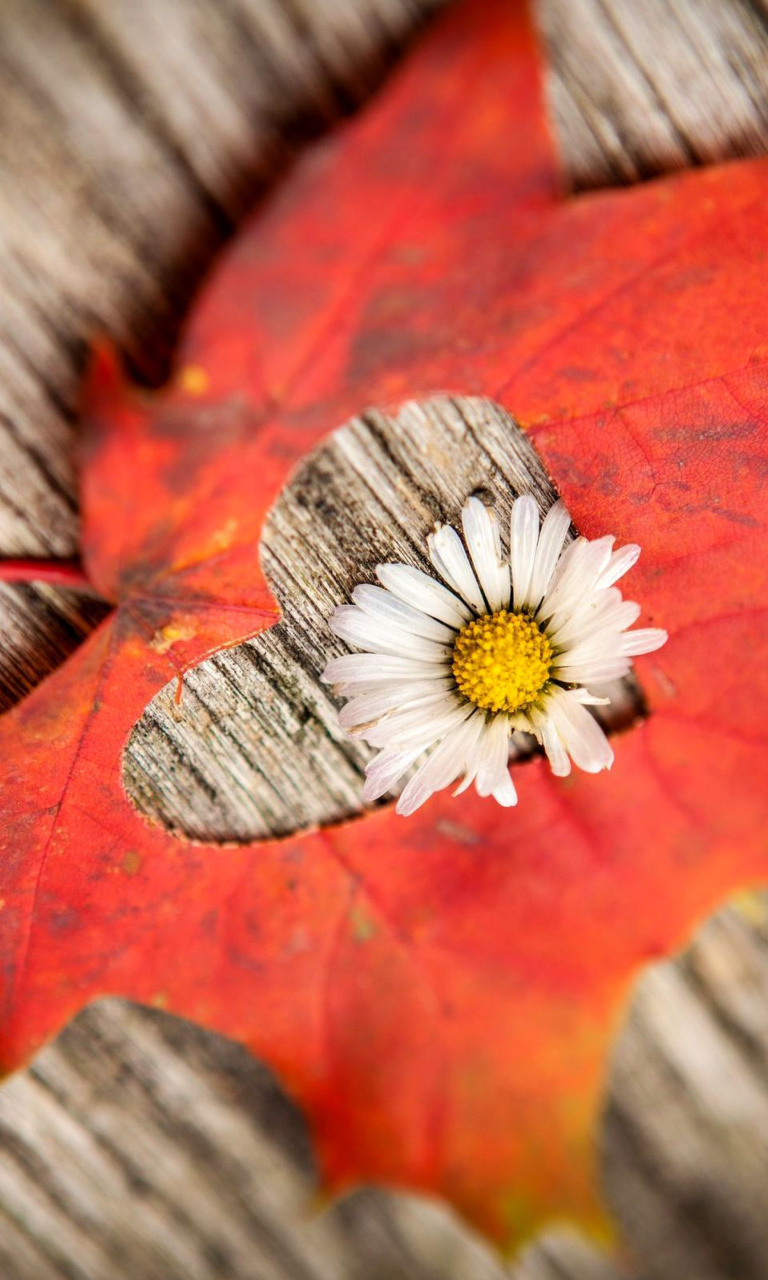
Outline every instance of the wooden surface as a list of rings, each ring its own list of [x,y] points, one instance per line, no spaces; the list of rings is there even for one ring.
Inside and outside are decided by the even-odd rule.
[[[549,100],[565,170],[575,189],[635,181],[663,172],[740,156],[765,154],[768,125],[768,7],[764,0],[539,0],[539,14],[550,52]]]
[[[0,1090],[0,1274],[7,1280],[201,1280],[498,1280],[506,1274],[499,1260],[444,1207],[392,1193],[361,1191],[325,1210],[315,1201],[311,1156],[303,1125],[268,1073],[243,1050],[170,1017],[112,1000],[84,1013],[28,1070]],[[612,1267],[579,1241],[555,1235],[523,1261],[515,1280],[617,1280]]]
[[[147,379],[161,377],[176,324],[199,273],[250,203],[273,182],[298,148],[368,94],[435,0],[2,0],[0,21],[0,553],[69,556],[78,546],[72,408],[87,337],[95,328],[111,332]],[[501,1265],[442,1209],[370,1190],[318,1217],[306,1211],[312,1176],[303,1125],[264,1071],[233,1046],[181,1023],[112,1001],[87,1012],[0,1094],[0,1272],[6,1280],[250,1277],[500,1277]],[[604,1135],[607,1192],[647,1277],[768,1278],[768,935],[761,900],[751,899],[708,925],[685,960],[649,973],[616,1053]],[[549,94],[565,175],[577,187],[644,177],[664,169],[765,149],[768,109],[765,8],[755,0],[541,0],[538,11],[549,40]],[[0,586],[0,689],[7,705],[63,658],[99,615],[97,603],[47,587]],[[610,1280],[614,1269],[571,1240],[557,1237],[519,1263],[517,1280]],[[180,793],[146,785],[147,758],[132,752],[133,784],[145,804],[178,820]],[[244,702],[256,705],[264,670],[235,653]],[[216,663],[194,678],[202,690],[216,677]],[[213,802],[207,817],[214,836],[221,809]],[[182,757],[192,741],[173,725]],[[243,830],[254,831],[253,805]]]
[[[699,1280],[763,1280],[768,1274],[768,895],[745,896],[704,926],[680,961],[652,968],[641,982],[627,1028],[617,1044],[603,1134],[605,1186],[610,1203],[643,1264],[643,1274],[657,1278],[694,1276]]]
[[[78,540],[72,410],[88,337],[96,330],[113,335],[145,377],[162,377],[178,321],[202,270],[245,210],[272,182],[300,147],[374,88],[404,38],[432,6],[429,0],[331,0],[284,3],[279,0],[94,0],[4,0],[0,6],[0,533],[0,554],[72,556]],[[70,650],[101,614],[94,604],[57,591],[0,584],[0,707],[14,701]]]

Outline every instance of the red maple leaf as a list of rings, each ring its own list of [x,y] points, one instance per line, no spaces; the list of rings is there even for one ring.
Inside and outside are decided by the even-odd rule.
[[[201,300],[180,356],[190,374],[156,399],[122,390],[105,362],[97,370],[82,474],[85,570],[114,610],[78,652],[3,721],[2,1062],[18,1066],[87,1000],[109,993],[152,1001],[243,1041],[274,1067],[308,1114],[329,1186],[374,1178],[441,1193],[497,1237],[515,1238],[555,1212],[595,1216],[593,1135],[608,1047],[639,965],[674,949],[727,892],[767,872],[768,571],[765,558],[766,366],[765,320],[768,168],[762,160],[709,169],[627,190],[563,199],[540,103],[537,66],[525,14],[505,0],[474,1],[446,17],[368,113],[312,153],[235,244]],[[120,751],[145,705],[170,676],[270,625],[277,613],[256,562],[262,521],[296,459],[360,407],[445,390],[493,396],[527,426],[583,533],[639,541],[645,551],[632,583],[652,622],[670,629],[668,647],[637,665],[651,706],[648,719],[617,741],[613,773],[558,782],[539,761],[519,775],[520,808],[511,815],[482,800],[436,798],[409,821],[386,810],[344,827],[238,849],[192,846],[144,823],[122,791]]]

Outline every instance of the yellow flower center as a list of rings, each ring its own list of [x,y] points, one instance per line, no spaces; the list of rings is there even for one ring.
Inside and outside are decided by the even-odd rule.
[[[553,653],[548,639],[529,616],[502,610],[467,623],[459,632],[454,645],[452,667],[459,691],[478,707],[494,712],[514,713],[534,701],[549,679]]]

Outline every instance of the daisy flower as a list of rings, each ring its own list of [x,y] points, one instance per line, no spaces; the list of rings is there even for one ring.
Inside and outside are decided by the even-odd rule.
[[[381,564],[375,569],[380,585],[358,585],[352,593],[353,604],[338,606],[328,623],[335,635],[362,652],[331,660],[322,676],[347,701],[339,716],[344,730],[380,750],[367,767],[363,799],[370,803],[393,789],[420,762],[398,799],[397,812],[408,816],[435,792],[461,780],[455,795],[473,784],[479,796],[492,796],[505,807],[518,801],[507,765],[518,734],[532,734],[545,751],[555,776],[567,776],[573,763],[589,773],[611,768],[614,751],[588,706],[609,702],[593,690],[629,673],[633,656],[657,650],[668,637],[660,628],[628,630],[640,615],[640,605],[624,600],[615,583],[636,561],[641,548],[632,544],[613,551],[614,537],[577,538],[565,546],[571,518],[562,501],[555,502],[540,525],[538,506],[531,496],[520,496],[512,507],[509,557],[504,559],[496,516],[475,496],[468,499],[462,510],[464,542],[454,528],[439,524],[428,539],[428,551],[437,579],[407,564]]]

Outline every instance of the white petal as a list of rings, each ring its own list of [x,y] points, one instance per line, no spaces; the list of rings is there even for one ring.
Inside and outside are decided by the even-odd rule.
[[[515,610],[520,610],[528,600],[530,584],[534,568],[539,530],[539,514],[536,502],[530,495],[523,495],[515,501],[512,511],[510,529],[510,559],[512,582],[512,599]]]
[[[601,588],[610,586],[622,576],[636,563],[642,548],[636,544],[628,544],[612,553],[608,564],[598,579],[597,586]]]
[[[473,617],[472,612],[462,600],[446,587],[420,570],[406,564],[385,564],[377,566],[376,571],[379,580],[391,593],[404,602],[455,628],[459,628]]]
[[[606,611],[603,624],[619,631],[624,631],[633,625],[639,616],[642,608],[639,603],[625,599],[621,604],[616,604],[613,608]]]
[[[438,681],[411,682],[404,685],[392,683],[373,692],[368,692],[352,697],[339,713],[339,722],[351,734],[355,728],[368,725],[394,710],[411,710],[423,704],[454,685],[451,676]]]
[[[506,716],[495,716],[485,726],[479,745],[479,757],[475,779],[475,787],[479,796],[484,797],[491,795],[496,787],[501,785],[504,776],[508,771],[509,745],[510,726]]]
[[[364,736],[372,745],[382,747],[390,744],[399,745],[401,735],[409,735],[415,728],[417,739],[426,733],[430,741],[434,741],[438,734],[433,728],[433,724],[452,714],[456,708],[465,705],[453,689],[437,688],[435,692],[419,699],[416,706],[409,704],[400,706],[381,718]],[[417,745],[415,741],[407,743],[409,747]]]
[[[578,537],[565,547],[557,562],[551,578],[550,583],[542,604],[547,602],[570,572],[570,567],[573,560],[581,555],[581,551],[587,544],[586,538]]]
[[[508,717],[500,717],[501,728],[496,731],[504,745],[500,748],[492,730],[493,722],[489,724],[482,722],[482,739],[467,757],[467,771],[460,785],[454,792],[455,796],[461,795],[474,781],[479,795],[491,795],[503,807],[513,807],[517,802],[517,793],[509,773],[510,755],[518,755],[517,749],[512,747],[509,736],[510,724]],[[496,762],[494,774],[493,763],[494,757]]]
[[[571,518],[562,500],[558,500],[548,511],[542,524],[535,555],[533,571],[526,599],[523,604],[535,609],[549,589],[554,571],[570,526]]]
[[[531,719],[537,731],[537,736],[541,742],[549,761],[552,773],[556,776],[561,777],[569,776],[571,769],[571,762],[563,742],[554,723],[545,713],[536,709],[531,711]]]
[[[369,652],[397,656],[405,656],[425,662],[444,663],[450,660],[451,650],[447,647],[389,624],[385,626],[380,620],[372,618],[354,605],[340,605],[329,620],[329,627],[336,635],[350,644]]]
[[[503,807],[512,807],[516,805],[518,801],[518,796],[507,766],[491,793],[496,802]]]
[[[668,633],[664,629],[648,628],[625,633],[622,639],[622,648],[625,655],[634,656],[652,652],[662,647],[668,638]]]
[[[642,608],[637,602],[619,599],[618,601],[608,603],[600,612],[599,627],[615,632],[621,632],[632,626],[639,616]],[[606,594],[612,593],[617,588],[611,588]],[[597,626],[593,626],[592,631],[597,630]]]
[[[481,755],[481,741],[486,731],[486,719],[484,713],[480,712],[466,722],[467,728],[471,727],[474,735],[470,740],[467,747],[463,779],[454,792],[454,796],[460,795],[474,782]]]
[[[453,644],[456,634],[455,630],[397,599],[382,587],[368,584],[356,586],[352,594],[353,602],[368,615],[379,620],[386,627],[391,624],[401,627],[412,634],[425,637],[443,644]]]
[[[486,613],[487,606],[462,542],[457,532],[449,526],[443,525],[428,537],[428,546],[431,562],[442,578],[478,613]]]
[[[508,607],[510,598],[510,573],[508,564],[502,562],[499,528],[495,517],[478,498],[471,497],[465,504],[462,513],[464,535],[478,579],[488,605],[492,612]]]
[[[610,536],[591,541],[578,539],[568,547],[562,556],[553,579],[551,588],[543,600],[539,613],[539,618],[550,618],[572,608],[588,596],[609,560],[614,539]]]
[[[364,785],[362,796],[364,803],[371,803],[393,789],[402,777],[422,753],[421,748],[405,752],[389,749],[382,750],[366,767],[366,781]]]
[[[554,669],[558,671],[561,666],[570,665],[601,659],[612,659],[623,655],[623,645],[624,637],[623,633],[599,629],[580,640],[561,655],[558,655],[553,664]]]
[[[577,688],[569,691],[571,697],[579,702],[583,705],[606,705],[610,704],[612,700],[610,696],[599,696],[594,694],[585,688]]]
[[[586,772],[598,772],[611,766],[614,757],[612,749],[602,729],[596,720],[578,700],[571,697],[568,691],[556,689],[547,699],[544,708],[544,713],[552,723],[575,764]]]
[[[414,685],[423,682],[414,680],[404,681],[393,681],[389,679],[385,681],[364,680],[343,682],[343,684],[333,686],[334,695],[347,699],[353,699],[368,695],[378,694],[389,688],[399,691],[400,703],[405,703],[411,698]],[[436,665],[428,669],[434,673],[434,678],[429,680],[429,684],[433,690],[437,691],[445,687],[450,688],[454,687],[455,682],[452,678],[447,679],[442,668]],[[427,686],[428,678],[423,683]]]
[[[414,776],[407,784],[397,804],[397,813],[407,817],[423,804],[433,793],[450,785],[465,769],[468,749],[470,751],[477,732],[477,726],[471,721],[449,732],[440,744],[433,750]]]
[[[408,681],[443,677],[444,671],[439,664],[420,662],[404,656],[364,653],[346,655],[329,661],[321,677],[324,683],[342,685],[362,682],[376,684],[387,682],[391,680]]]
[[[467,753],[464,776],[460,784],[454,792],[454,797],[462,794],[475,780],[478,770],[481,766],[487,749],[487,736],[490,725],[484,713],[480,713],[467,723],[475,727],[476,732],[472,747],[472,751]]]
[[[621,657],[614,660],[596,660],[558,669],[556,674],[558,679],[568,683],[579,684],[591,686],[599,684],[626,676],[632,667],[629,659]]]
[[[401,750],[425,750],[468,717],[474,709],[471,705],[464,703],[457,705],[455,699],[451,699],[451,708],[441,705],[425,710],[421,708],[414,711],[402,713],[380,722],[364,737],[374,747],[392,747]]]
[[[569,614],[558,614],[558,624],[547,628],[549,641],[559,648],[567,647],[601,628],[618,632],[631,625],[639,615],[640,606],[630,601],[623,601],[619,590],[615,588],[592,593]]]

